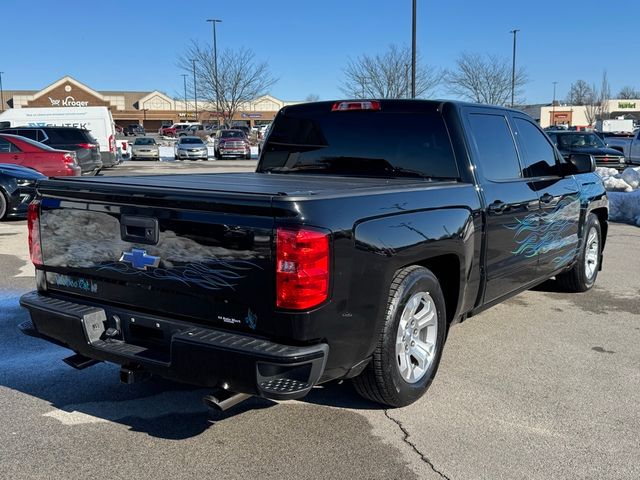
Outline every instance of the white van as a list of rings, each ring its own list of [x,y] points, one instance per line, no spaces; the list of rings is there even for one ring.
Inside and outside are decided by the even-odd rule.
[[[89,130],[91,134],[99,143],[103,167],[113,167],[117,162],[115,139],[115,126],[111,113],[107,107],[44,107],[42,108],[23,108],[9,109],[0,114],[0,128],[7,128],[23,126],[37,127],[50,126],[61,126],[83,128]]]

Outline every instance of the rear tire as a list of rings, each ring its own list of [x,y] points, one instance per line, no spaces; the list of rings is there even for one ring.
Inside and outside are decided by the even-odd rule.
[[[584,241],[576,264],[568,271],[557,275],[556,280],[563,289],[570,292],[584,292],[592,288],[596,280],[600,266],[602,241],[600,222],[595,214],[589,214],[585,223],[585,230]]]
[[[3,191],[0,188],[0,221],[1,221],[7,216],[8,208],[8,201]]]
[[[384,322],[370,363],[360,375],[352,380],[357,392],[366,399],[393,407],[400,407],[408,405],[419,399],[427,390],[436,374],[445,340],[447,327],[445,301],[439,282],[431,271],[423,267],[415,265],[404,268],[397,272],[391,284],[387,304]]]

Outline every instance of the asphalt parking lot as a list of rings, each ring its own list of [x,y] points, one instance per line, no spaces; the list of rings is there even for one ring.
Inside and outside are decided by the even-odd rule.
[[[519,479],[579,478],[640,479],[640,228],[617,224],[611,226],[604,264],[595,289],[582,295],[557,292],[552,282],[524,293],[451,329],[438,374],[427,395],[410,407],[388,411],[360,399],[347,381],[318,387],[303,401],[280,402],[252,399],[225,413],[210,413],[200,400],[208,391],[155,379],[142,384],[119,385],[117,367],[103,363],[79,372],[60,361],[70,353],[59,347],[19,334],[16,326],[28,318],[18,305],[18,297],[34,287],[33,270],[28,261],[25,221],[0,222],[0,411],[0,478],[14,479],[159,478],[382,478]],[[249,171],[255,168],[255,160],[195,162],[127,162],[104,174],[132,174]]]

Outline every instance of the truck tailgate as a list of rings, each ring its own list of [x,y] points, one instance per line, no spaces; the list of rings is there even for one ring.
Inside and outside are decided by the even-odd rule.
[[[40,223],[46,287],[48,291],[74,295],[96,302],[122,306],[137,311],[197,321],[204,324],[235,327],[242,330],[259,331],[268,326],[267,315],[275,303],[272,246],[274,218],[271,212],[271,195],[246,194],[244,201],[238,193],[231,199],[212,193],[206,201],[166,194],[151,196],[119,195],[117,186],[110,185],[110,194],[104,194],[92,188],[91,183],[81,183],[83,191],[54,189],[48,192],[46,182],[40,192],[43,196]]]

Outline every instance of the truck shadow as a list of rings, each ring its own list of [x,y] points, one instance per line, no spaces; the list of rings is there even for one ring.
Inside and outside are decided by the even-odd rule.
[[[212,391],[154,377],[146,382],[130,385],[119,384],[119,368],[114,365],[101,363],[81,371],[72,369],[61,361],[72,352],[45,341],[23,335],[18,328],[19,324],[28,319],[28,315],[18,304],[19,294],[4,292],[0,297],[0,386],[43,400],[26,414],[40,416],[68,427],[110,422],[126,425],[133,431],[143,432],[153,437],[176,440],[197,436],[216,424],[273,407],[278,403],[265,399],[253,397],[225,412],[214,411],[203,404],[203,397]],[[332,382],[315,388],[299,404],[369,410],[383,408],[359,397],[349,382]]]

